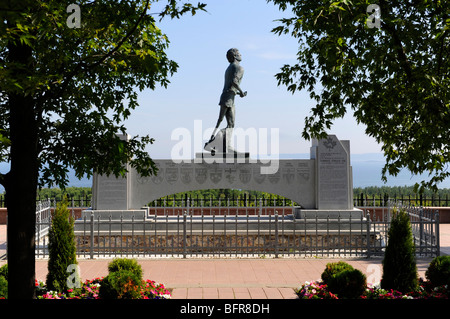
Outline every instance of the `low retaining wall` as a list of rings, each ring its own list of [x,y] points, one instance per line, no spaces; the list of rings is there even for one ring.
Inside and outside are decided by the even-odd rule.
[[[355,235],[337,234],[329,235],[305,234],[291,235],[249,234],[244,233],[239,235],[188,235],[184,236],[174,235],[164,235],[104,236],[76,236],[77,253],[83,255],[108,255],[117,253],[126,254],[174,255],[223,254],[304,254],[310,252],[331,254],[337,252],[344,252],[357,255],[367,253],[367,247],[371,247],[371,253],[381,252],[381,247],[375,235],[371,235],[368,244],[366,235]]]
[[[387,210],[388,211],[386,207],[359,207],[359,209],[363,210],[365,214],[369,213],[371,217],[371,220],[385,220],[385,216],[383,215],[387,214]],[[440,225],[441,224],[446,224],[450,223],[450,207],[427,207],[427,209],[432,210],[438,210],[439,214]]]
[[[292,214],[293,209],[289,206],[284,207],[219,207],[197,207],[189,208],[189,212],[191,215],[198,216],[205,215],[203,216],[218,215],[233,215],[231,216],[240,215],[259,215],[257,214],[266,215],[274,215],[277,211],[280,215],[284,213],[285,215]],[[182,214],[186,208],[176,207],[149,207],[149,215],[165,216],[167,212],[168,216]]]
[[[7,221],[7,208],[0,208],[0,225],[6,225]],[[81,208],[78,207],[74,208],[67,208],[72,212],[73,212],[75,219],[77,219],[81,218],[82,212],[82,211],[88,209],[86,208]],[[51,212],[53,212],[55,208],[51,208]]]
[[[7,208],[0,208],[0,225],[6,225],[7,217]]]
[[[374,216],[377,220],[382,220],[383,216],[387,212],[387,208],[379,207],[356,207],[359,209],[363,210],[365,214],[369,213],[373,221]],[[442,224],[446,224],[450,223],[450,207],[429,207],[429,209],[435,210],[439,210],[440,222]],[[0,208],[0,225],[5,225],[7,218],[7,208]],[[83,215],[80,213],[88,208],[68,208],[73,211],[76,219],[79,219]],[[230,211],[230,214],[236,214],[236,208],[220,208],[220,214],[222,215],[226,212]],[[163,212],[164,208],[150,208],[150,214],[154,214],[156,210],[158,216],[164,213]],[[206,215],[210,214],[211,208],[206,208],[206,206],[203,210],[203,214]],[[194,208],[194,215],[200,215],[201,213],[199,208]],[[289,207],[285,207],[285,214],[290,214],[291,208]],[[271,207],[264,207],[263,209],[271,213]],[[243,210],[239,209],[238,213],[239,215],[244,214]],[[254,208],[255,212],[259,211],[259,207]],[[212,209],[215,213],[219,208],[213,208]],[[251,208],[242,208],[250,212]]]

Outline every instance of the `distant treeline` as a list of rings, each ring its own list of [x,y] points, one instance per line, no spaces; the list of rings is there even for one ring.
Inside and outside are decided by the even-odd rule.
[[[353,189],[354,197],[360,196],[362,194],[372,197],[373,196],[388,196],[391,198],[405,196],[413,196],[420,195],[414,192],[414,186],[393,186],[395,187],[383,186],[380,187],[376,186],[369,187],[365,187],[363,188],[359,187]],[[433,196],[437,196],[443,198],[450,195],[450,189],[446,188],[437,190],[439,192],[434,192],[430,190],[425,190],[422,195],[425,197],[430,198]]]
[[[192,191],[176,194],[177,197],[202,198],[234,198],[246,196],[248,198],[283,198],[280,196],[264,192],[232,189],[210,189],[206,190]],[[383,186],[373,186],[364,188],[358,187],[353,189],[354,197],[358,197],[362,194],[372,197],[375,196],[388,196],[391,198],[405,196],[416,196],[413,186],[397,186],[393,187]],[[38,197],[43,198],[62,198],[63,195],[67,195],[70,198],[91,197],[92,193],[92,189],[89,187],[69,187],[64,190],[57,188],[44,188],[38,191]],[[446,188],[443,189],[439,189],[437,193],[427,190],[422,194],[425,197],[439,196],[443,198],[450,195],[450,189]]]
[[[91,198],[92,194],[92,189],[89,187],[68,187],[64,190],[57,188],[43,188],[37,191],[37,197],[41,199],[49,198],[54,199],[62,199],[65,194],[69,198]]]
[[[398,200],[410,203],[414,205],[433,206],[450,206],[450,188],[439,189],[437,193],[430,191],[425,191],[422,195],[414,193],[414,186],[393,187],[381,186],[371,186],[373,187],[354,188],[354,194],[355,205],[363,206],[368,203],[377,206],[382,206],[386,204],[388,199]],[[256,205],[256,200],[263,199],[267,204],[274,203],[285,205],[297,205],[297,203],[292,203],[290,199],[277,195],[263,192],[233,189],[208,189],[206,190],[191,191],[182,193],[172,194],[160,199],[156,202],[148,203],[149,206],[159,205],[162,201],[169,205],[175,200],[177,202],[182,202],[187,199],[191,200],[192,205],[199,205],[202,201],[213,201],[226,205],[228,201],[237,201],[251,205]],[[37,200],[44,200],[48,198],[59,201],[65,196],[69,199],[69,203],[77,207],[88,207],[92,198],[92,189],[89,187],[69,187],[64,190],[57,188],[45,188],[38,190]],[[5,207],[5,194],[0,194],[0,207]]]

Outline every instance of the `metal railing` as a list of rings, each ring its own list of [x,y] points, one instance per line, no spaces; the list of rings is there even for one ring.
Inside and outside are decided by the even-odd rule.
[[[162,216],[154,215],[148,218],[133,216],[128,219],[111,215],[109,217],[90,215],[79,221],[75,228],[78,254],[84,257],[93,258],[128,255],[137,256],[203,257],[237,257],[272,256],[277,257],[289,255],[310,257],[319,256],[358,256],[365,255],[371,246],[370,241],[376,239],[364,217],[338,216],[333,217],[316,215],[300,219],[294,218],[293,213],[286,214],[281,206],[274,214],[263,215],[257,214],[194,215],[188,211],[193,209],[186,207],[185,212]]]
[[[145,211],[131,212],[127,215],[116,216],[113,212],[101,214],[96,211],[85,211],[80,219],[76,220],[74,229],[78,256],[88,258],[114,257],[119,256],[150,257],[281,257],[285,256],[341,258],[346,257],[382,257],[387,243],[392,210],[392,206],[383,209],[383,215],[376,217],[369,212],[365,214],[335,214],[311,213],[301,215],[295,206],[261,207],[256,209],[252,207],[236,210],[236,207],[215,207],[211,212],[211,208],[186,206],[177,208],[167,207],[163,214],[149,214],[151,207]],[[439,213],[423,208],[406,208],[410,217],[416,249],[417,257],[433,257],[439,255]],[[51,223],[51,219],[37,218],[36,228],[40,233],[36,237],[36,258],[48,258],[48,238],[42,235]]]
[[[52,203],[50,199],[46,199],[48,200],[38,202],[36,206],[36,240],[39,240],[47,235],[51,225],[52,216],[51,212],[52,208]]]
[[[79,207],[84,208],[91,207],[91,199],[92,201],[91,195],[86,195],[82,196],[69,196],[68,199],[69,207]],[[63,201],[63,200],[62,196],[54,197],[51,198],[38,196],[36,199],[36,205],[38,206],[40,203],[45,202],[49,200],[53,202],[53,203],[57,203]],[[0,194],[0,208],[6,208],[6,202],[5,195]]]
[[[389,204],[391,212],[394,206],[400,209],[404,209],[407,213],[410,219],[411,227],[417,254],[419,255],[432,256],[438,256],[440,249],[439,214],[438,210],[432,209],[425,207],[417,207],[403,204],[402,202],[394,202]]]
[[[354,194],[354,198],[353,202],[355,207],[365,207],[369,206],[376,207],[387,207],[389,202],[401,202],[410,206],[425,207],[450,207],[450,200],[448,194],[444,195],[439,194],[426,196],[422,194],[397,195],[389,196],[388,194],[370,195],[365,194],[361,193],[362,194]]]

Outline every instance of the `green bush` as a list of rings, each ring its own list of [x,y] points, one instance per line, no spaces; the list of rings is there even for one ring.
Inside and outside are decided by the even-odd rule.
[[[3,278],[8,279],[8,265],[6,264],[1,267],[0,268],[0,277],[5,277]]]
[[[129,270],[119,270],[110,273],[104,278],[99,289],[99,299],[139,299],[141,296],[141,291],[143,286],[143,282],[141,278],[135,273]]]
[[[330,292],[337,295],[340,298],[357,298],[361,296],[364,292],[367,286],[366,276],[358,269],[349,269],[341,271],[328,278],[328,282],[327,286]]]
[[[73,229],[74,225],[74,219],[70,216],[70,212],[67,208],[68,204],[66,197],[62,202],[58,203],[53,215],[51,227],[49,231],[49,251],[48,272],[46,282],[48,289],[51,290],[60,292],[67,291],[68,288],[67,281],[70,275],[67,271],[69,265],[73,264],[77,264],[75,238]]]
[[[426,277],[434,287],[445,285],[450,286],[450,256],[438,256],[432,260],[425,274]]]
[[[388,233],[388,241],[383,261],[383,274],[380,284],[382,288],[387,290],[391,289],[406,293],[417,290],[419,284],[417,268],[415,256],[415,249],[411,227],[409,216],[405,210],[399,210],[395,209],[392,218],[390,227]]]
[[[108,264],[108,269],[109,273],[115,272],[123,270],[127,270],[132,272],[135,274],[142,280],[143,276],[142,268],[139,264],[135,259],[120,258],[116,258]]]
[[[325,269],[321,275],[321,278],[324,283],[324,284],[328,284],[329,279],[336,274],[347,270],[351,270],[355,269],[352,266],[345,262],[341,261],[338,262],[328,263]]]
[[[8,268],[7,264],[6,264],[1,267],[0,268],[0,298],[7,298],[8,296]]]
[[[8,298],[8,282],[6,278],[2,276],[0,276],[0,298]]]

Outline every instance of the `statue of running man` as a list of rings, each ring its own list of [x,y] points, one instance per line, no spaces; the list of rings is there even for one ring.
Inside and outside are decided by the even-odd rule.
[[[244,73],[244,69],[240,64],[242,58],[240,53],[235,47],[227,51],[226,57],[230,64],[225,72],[224,87],[221,95],[219,104],[220,106],[220,111],[217,123],[209,142],[205,143],[205,150],[208,144],[214,141],[218,128],[224,117],[226,118],[227,124],[226,130],[227,147],[225,152],[230,151],[229,141],[235,124],[235,109],[234,98],[237,93],[240,97],[244,97],[248,94],[239,87]]]

